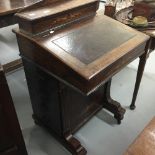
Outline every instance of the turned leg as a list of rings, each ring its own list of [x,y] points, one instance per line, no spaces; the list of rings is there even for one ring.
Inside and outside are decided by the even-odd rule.
[[[119,103],[111,98],[110,94],[111,80],[109,80],[105,85],[104,100],[104,102],[103,107],[108,110],[114,114],[114,118],[116,118],[118,122],[118,124],[120,124],[122,119],[124,118],[125,110],[125,109],[121,107],[120,103]]]
[[[135,105],[136,100],[140,85],[144,70],[146,62],[148,56],[149,48],[151,44],[151,40],[150,39],[147,43],[145,50],[145,53],[142,55],[140,57],[138,69],[136,80],[134,91],[132,101],[130,107],[131,110],[134,110],[136,106]]]

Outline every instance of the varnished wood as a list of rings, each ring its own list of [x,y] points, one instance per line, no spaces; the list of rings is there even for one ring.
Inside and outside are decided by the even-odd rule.
[[[69,151],[73,154],[71,155],[85,155],[87,154],[87,150],[83,147],[79,140],[76,139],[71,133],[67,133],[61,137],[55,134],[54,135],[54,131],[53,133],[50,127],[49,129],[49,125],[48,127],[47,124],[45,124],[34,115],[33,116],[34,120],[36,124],[42,127],[46,127],[46,128],[52,135],[53,136],[63,144],[68,150]]]
[[[91,0],[83,2],[80,0],[76,0],[76,2],[71,8],[73,14],[74,15],[74,10],[81,12],[81,8],[87,8],[88,5],[94,7],[93,14],[92,16],[88,11],[83,14],[78,14],[77,18],[72,18],[68,16],[72,21],[68,23],[68,19],[64,18],[63,22],[56,26],[50,29],[51,24],[46,22],[49,20],[55,20],[52,13],[48,13],[49,17],[42,15],[33,19],[28,18],[24,18],[24,12],[28,13],[29,7],[16,15],[19,22],[24,23],[23,19],[27,22],[31,23],[29,28],[27,30],[20,26],[18,30],[14,30],[17,36],[20,51],[23,61],[25,73],[29,89],[33,111],[33,117],[36,123],[48,129],[72,154],[79,155],[85,155],[86,151],[79,141],[72,136],[73,134],[95,114],[104,107],[112,113],[120,124],[123,118],[125,111],[118,102],[111,99],[110,94],[110,81],[108,80],[130,62],[144,53],[145,44],[149,37],[130,28],[99,13],[100,14],[95,15],[97,7],[98,1]],[[36,27],[35,31],[29,31],[34,26],[31,24],[39,19],[45,29],[40,28],[40,24]],[[62,12],[56,13],[56,22],[59,18],[59,15],[63,13],[63,16],[68,15],[68,11],[59,10]],[[42,2],[42,7],[31,7],[33,11],[30,13],[36,13],[35,10],[40,12],[39,8],[42,10],[43,4]],[[68,6],[64,5],[63,10],[65,10]],[[71,5],[71,1],[66,1],[65,4],[70,3]],[[61,0],[57,5],[63,4]],[[118,36],[120,37],[118,41]]]
[[[72,135],[85,123],[95,114],[102,109],[104,102],[103,103],[104,93],[104,86],[99,89],[96,92],[89,96],[84,95],[71,88],[65,84],[53,77],[47,72],[42,68],[36,64],[24,58],[23,57],[23,62],[28,85],[30,94],[31,101],[33,109],[33,116],[35,123],[44,127],[47,128],[50,133],[54,136],[70,151],[74,154],[79,155],[87,154],[85,150],[77,139],[75,139]]]
[[[16,31],[19,44],[20,51],[22,51],[22,55],[27,57],[48,70],[59,77],[61,77],[67,82],[68,82],[81,91],[87,94],[91,93],[94,90],[104,81],[108,80],[109,77],[111,77],[127,64],[137,57],[143,54],[145,46],[145,42],[148,38],[147,36],[130,28],[103,15],[98,15],[94,18],[86,21],[79,24],[73,24],[68,27],[61,30],[57,30],[52,34],[50,34],[50,31],[43,34],[32,37],[23,33],[19,31]],[[92,35],[84,32],[87,28],[91,30],[95,37],[89,38],[88,42],[90,42],[90,47],[85,46],[83,50],[79,51],[79,55],[83,55],[85,50],[94,49],[94,53],[96,51],[101,53],[100,56],[91,62],[89,60],[89,64],[84,63],[74,56],[67,52],[62,48],[66,41],[62,40],[61,47],[55,44],[55,42],[58,38],[62,38],[71,34],[75,35],[82,31],[86,35],[80,36],[79,40],[85,40],[87,35]],[[122,33],[133,34],[133,36],[125,39],[121,38],[123,43],[117,40],[114,44],[113,38],[110,38],[107,33],[112,31],[118,36]],[[100,30],[103,34],[107,34],[107,40],[105,39],[106,37],[101,40],[98,39],[97,32],[95,28],[98,28],[98,24],[100,24]],[[72,43],[67,45],[71,49],[81,48],[76,46],[75,39]],[[97,49],[97,45],[101,45],[104,45],[102,50],[101,46],[100,47],[100,51]],[[108,48],[107,42],[113,45],[113,48]],[[97,44],[93,44],[94,40],[101,41]],[[55,70],[55,67],[59,67],[61,71]],[[88,55],[88,58],[93,56],[92,55]],[[114,28],[116,29],[112,30],[109,28]],[[45,54],[44,50],[48,51]],[[33,51],[39,51],[36,53]],[[106,52],[104,49],[107,49]]]
[[[115,26],[114,24],[110,24],[111,21],[107,21],[105,18],[106,22],[102,24],[102,20],[105,20],[100,17],[101,19],[97,21],[96,22],[94,27],[90,24],[74,31],[73,33],[64,34],[64,36],[57,37],[56,39],[52,39],[51,42],[62,49],[66,52],[80,61],[85,65],[89,65],[90,64],[94,61],[104,56],[110,51],[123,44],[129,40],[134,38],[136,34],[132,33],[125,33],[128,31],[124,29],[122,29],[119,35],[121,39],[117,40],[118,36],[116,34]],[[104,30],[107,25],[109,27],[105,29],[107,30],[106,31]],[[112,39],[117,41],[118,42],[111,41]],[[92,73],[91,72],[89,77],[86,78],[90,78],[90,77]],[[88,73],[88,70],[84,71]],[[111,32],[111,35],[108,34]],[[118,31],[120,31],[119,29],[118,27]],[[90,45],[94,45],[93,47]],[[83,39],[81,38],[84,37]]]
[[[21,58],[19,59],[18,59],[3,65],[4,71],[6,73],[13,71],[22,67],[23,66]]]
[[[26,33],[33,34],[41,33],[50,29],[52,29],[63,24],[70,23],[70,22],[78,20],[79,18],[83,18],[86,16],[90,16],[94,15],[99,5],[99,1],[97,0],[84,0],[86,1],[80,0],[58,0],[57,1],[55,4],[53,1],[46,1],[50,3],[44,3],[44,1],[38,5],[32,6],[16,14],[16,20],[18,21],[20,29]]]
[[[113,116],[117,119],[118,123],[121,123],[125,110],[121,107],[119,103],[111,99],[110,94],[110,87],[111,81],[108,82],[105,87],[103,86],[89,96],[84,95],[69,87],[65,84],[61,83],[60,81],[53,77],[41,67],[23,57],[23,62],[28,85],[33,109],[33,116],[35,123],[46,128],[51,134],[55,137],[70,151],[74,154],[79,155],[83,155],[87,153],[85,149],[76,138],[72,136],[80,127],[84,124],[95,114],[104,107],[115,115]]]
[[[9,90],[5,76],[3,70],[2,66],[0,64],[0,100],[1,98],[0,107],[0,154],[3,155],[27,155],[27,153],[24,142],[19,124],[15,110],[11,96]]]
[[[130,7],[122,9],[115,14],[115,19],[121,22],[121,23],[128,24],[129,26],[129,21],[123,19],[128,19],[128,15],[131,19],[132,17],[132,12],[133,8],[131,5]],[[153,39],[155,36],[155,29],[151,29],[147,28],[149,29],[145,28],[136,28],[140,31],[143,32],[148,35],[152,37]]]
[[[84,0],[86,1],[78,0],[57,0],[57,3],[55,3],[52,1],[45,0],[41,3],[38,4],[40,5],[35,5],[35,8],[34,5],[30,7],[29,7],[26,9],[24,9],[18,13],[17,12],[17,16],[20,16],[20,18],[30,20],[35,20],[41,18],[45,18],[45,17],[53,15],[59,13],[63,12],[70,9],[70,10],[76,7],[84,6],[88,4],[94,3],[95,2],[99,2],[96,0]],[[41,4],[41,8],[40,6]],[[45,2],[47,3],[44,3]]]
[[[155,116],[152,120],[145,128],[135,140],[129,147],[125,153],[123,154],[126,155],[154,155],[155,153]]]
[[[155,2],[151,0],[143,1],[145,0],[137,0],[139,1],[135,1],[134,6],[133,13],[133,17],[139,16],[143,16],[147,18],[148,21],[154,21],[155,19]]]

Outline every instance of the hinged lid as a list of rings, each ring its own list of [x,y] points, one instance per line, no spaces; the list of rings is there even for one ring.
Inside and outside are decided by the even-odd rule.
[[[91,16],[95,14],[97,9],[98,9],[99,1],[97,0],[45,0],[40,3],[36,5],[30,7],[16,14],[17,20],[19,24],[20,29],[26,33],[32,34],[32,35],[36,34],[41,33],[48,30],[67,23],[70,23],[84,17]]]
[[[40,66],[59,79],[71,85],[85,94],[89,94],[99,86],[104,83],[122,68],[134,59],[141,55],[144,51],[146,42],[149,38],[148,36],[135,30],[112,19],[101,14],[89,19],[90,20],[83,21],[77,24],[73,24],[65,28],[58,30],[52,32],[54,33],[50,33],[50,31],[44,33],[33,37],[25,34],[20,31],[16,31],[19,43],[20,52],[23,57],[28,59]]]

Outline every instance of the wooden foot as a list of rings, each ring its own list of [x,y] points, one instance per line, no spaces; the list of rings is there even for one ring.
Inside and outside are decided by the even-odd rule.
[[[86,155],[87,153],[86,149],[85,149],[77,139],[70,134],[70,135],[65,138],[65,143],[66,147],[72,154],[73,155]]]
[[[130,107],[131,110],[133,110],[137,107],[133,104],[131,104]]]
[[[86,155],[87,153],[86,149],[81,145],[80,141],[78,141],[75,137],[74,138],[72,134],[68,134],[64,136],[63,135],[59,135],[57,134],[53,131],[41,121],[33,114],[32,116],[34,120],[35,124],[43,127],[47,129],[52,135],[53,136],[69,151],[73,154],[71,155]]]
[[[109,80],[105,85],[105,90],[104,94],[105,92],[104,98],[104,102],[103,107],[108,110],[114,114],[114,118],[117,120],[118,124],[121,124],[121,120],[124,118],[125,110],[125,109],[121,107],[120,103],[119,103],[111,98],[110,94],[111,80]]]
[[[137,75],[136,79],[135,86],[133,94],[132,103],[131,101],[130,109],[133,110],[136,108],[135,104],[139,89],[143,74],[147,58],[148,58],[150,47],[152,42],[151,41],[153,40],[149,40],[147,43],[147,44],[145,48],[145,53],[142,55],[140,57],[138,69]]]

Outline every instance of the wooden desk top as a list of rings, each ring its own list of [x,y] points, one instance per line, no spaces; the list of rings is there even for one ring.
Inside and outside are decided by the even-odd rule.
[[[0,16],[2,16],[10,14],[15,13],[20,10],[20,9],[33,4],[41,0],[0,0]]]
[[[155,153],[155,116],[152,120],[142,132],[138,137],[128,149],[124,155],[154,155]]]
[[[83,92],[88,94],[100,84],[104,81],[104,82],[113,75],[125,65],[142,54],[144,50],[146,42],[149,38],[148,36],[133,29],[128,27],[125,25],[101,14],[101,15],[97,14],[94,18],[84,21],[79,24],[73,24],[65,28],[51,32],[50,31],[33,37],[25,34],[19,31],[16,31],[18,37],[22,37],[21,41],[19,41],[19,46],[21,54],[26,57],[30,59],[58,76],[64,80],[72,84]],[[69,68],[70,72],[65,69]],[[56,62],[59,64],[51,64]],[[77,83],[77,79],[79,80]]]

